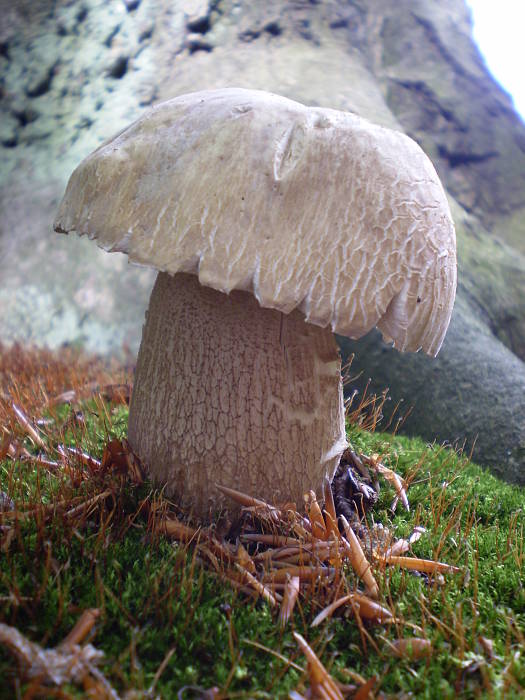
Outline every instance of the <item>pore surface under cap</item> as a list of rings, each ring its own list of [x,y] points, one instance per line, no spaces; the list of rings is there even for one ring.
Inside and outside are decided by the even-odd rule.
[[[252,291],[261,305],[288,313],[298,307],[307,320],[349,337],[359,337],[376,325],[399,349],[438,352],[450,319],[456,288],[455,234],[445,194],[431,162],[416,143],[403,134],[376,126],[350,113],[305,106],[274,94],[242,89],[221,89],[190,94],[162,103],[86,158],[72,175],[54,226],[59,231],[86,234],[107,250],[126,252],[132,261],[172,273],[187,272],[197,274],[202,284],[227,293],[234,289]]]

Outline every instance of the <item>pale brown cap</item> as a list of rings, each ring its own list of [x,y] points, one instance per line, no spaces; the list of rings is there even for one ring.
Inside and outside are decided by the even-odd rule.
[[[202,284],[227,293],[234,289],[251,290],[261,305],[288,313],[298,307],[308,321],[356,339],[375,326],[400,350],[422,350],[434,356],[441,346],[451,315],[456,290],[456,251],[455,232],[444,190],[430,160],[413,140],[403,134],[373,124],[351,113],[310,107],[267,92],[230,88],[186,94],[157,106],[86,158],[72,174],[54,225],[56,231],[90,236],[105,250],[126,252],[131,261],[171,273],[186,272],[197,274]]]

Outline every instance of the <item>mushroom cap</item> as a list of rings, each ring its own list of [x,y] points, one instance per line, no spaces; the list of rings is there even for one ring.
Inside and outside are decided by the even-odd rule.
[[[251,291],[262,306],[288,313],[297,307],[310,322],[355,339],[377,326],[398,349],[438,353],[450,320],[456,290],[456,248],[454,228],[446,196],[432,163],[413,140],[401,133],[377,126],[351,113],[308,106],[264,91],[230,88],[192,93],[161,103],[89,155],[72,174],[54,225],[56,232],[86,234],[106,250],[128,253],[130,261],[174,274],[180,272],[197,274],[201,284],[227,293],[235,289]]]

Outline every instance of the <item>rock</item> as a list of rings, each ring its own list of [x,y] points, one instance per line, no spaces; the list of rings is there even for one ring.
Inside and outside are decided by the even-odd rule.
[[[0,142],[4,148],[12,148],[16,146],[18,141],[18,132],[19,122],[11,113],[2,111],[0,114]]]
[[[393,398],[415,408],[403,427],[431,439],[467,442],[477,459],[508,479],[525,482],[523,395],[525,376],[525,126],[513,110],[511,100],[490,77],[472,40],[470,15],[464,0],[391,0],[302,2],[233,0],[209,1],[143,0],[139,3],[67,0],[57,2],[0,0],[0,135],[2,166],[0,177],[0,259],[10,261],[3,267],[0,297],[0,333],[3,339],[22,339],[54,345],[75,340],[94,350],[115,353],[124,341],[136,349],[153,275],[73,239],[61,238],[50,232],[53,214],[70,172],[89,151],[141,114],[146,105],[186,92],[209,87],[236,85],[272,90],[305,103],[351,110],[380,124],[405,131],[419,142],[434,161],[449,194],[458,233],[459,281],[457,306],[446,342],[436,361],[398,353],[384,347],[374,334],[358,342],[343,341],[343,351],[357,353],[354,367],[373,378],[375,389],[390,387]]]
[[[107,75],[112,78],[119,80],[123,78],[126,73],[128,68],[129,58],[130,57],[123,53],[119,53],[115,56],[111,57],[111,59],[107,69]]]
[[[26,86],[26,94],[30,97],[38,97],[49,91],[56,65],[40,66],[31,77]]]
[[[188,0],[184,6],[184,10],[186,17],[186,26],[190,32],[204,34],[208,32],[211,26],[210,9],[208,0]]]
[[[186,45],[190,53],[193,53],[197,51],[204,51],[209,52],[213,50],[212,44],[204,39],[201,33],[191,33],[187,35]]]
[[[470,39],[470,19],[464,3],[450,0],[444,3],[414,3],[409,0],[402,0],[398,4],[382,3],[386,10],[381,26],[382,56],[375,68],[385,87],[387,102],[407,133],[418,141],[434,161],[450,192],[467,211],[473,212],[491,229],[499,228],[499,235],[525,253],[525,218],[515,222],[512,234],[499,227],[500,219],[525,206],[525,151],[523,122],[514,111],[511,98],[489,79],[483,59]],[[411,44],[422,47],[416,63],[410,49]]]
[[[437,358],[429,358],[421,354],[402,355],[384,344],[376,331],[359,341],[337,338],[345,359],[356,353],[352,365],[352,374],[363,373],[352,387],[364,391],[367,380],[372,378],[368,391],[379,393],[388,387],[392,408],[401,400],[400,415],[407,415],[401,431],[422,436],[430,442],[447,442],[464,449],[466,455],[472,453],[475,460],[490,467],[497,476],[525,485],[525,418],[519,408],[525,395],[525,369],[523,363],[488,330],[487,326],[479,320],[463,294],[459,294],[451,323],[443,346]]]
[[[124,3],[128,12],[132,12],[136,10],[139,6],[141,0],[123,0]]]

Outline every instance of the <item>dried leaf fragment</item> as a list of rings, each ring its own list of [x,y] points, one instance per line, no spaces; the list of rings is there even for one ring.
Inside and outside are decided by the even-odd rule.
[[[44,449],[47,449],[46,444],[33,424],[20,407],[12,401],[11,403],[11,407],[15,415],[20,426],[27,435],[32,439],[35,444]]]
[[[378,472],[384,476],[394,487],[397,493],[397,497],[394,501],[391,508],[395,511],[395,506],[397,502],[397,498],[401,500],[406,510],[409,512],[410,510],[409,504],[404,484],[402,478],[395,472],[378,461],[376,461],[375,466]],[[375,454],[371,457],[377,457]]]
[[[107,490],[94,496],[79,504],[65,513],[65,517],[71,518],[80,515],[86,517],[88,513],[93,506],[100,501],[105,499],[112,495],[110,490]]]
[[[256,568],[254,562],[245,548],[241,543],[239,543],[237,549],[236,555],[238,563],[245,569],[251,573],[255,573]]]
[[[93,472],[97,472],[101,466],[101,462],[95,458],[79,449],[74,447],[63,446],[59,446],[59,450],[62,455],[70,455],[73,457],[77,458],[80,463],[87,467]]]
[[[393,614],[389,609],[383,606],[358,592],[350,593],[350,599],[354,606],[358,606],[359,615],[363,618],[375,621],[381,624],[393,619]]]
[[[398,639],[390,643],[389,644],[395,656],[408,658],[411,660],[417,660],[429,656],[432,652],[432,645],[430,641],[431,640],[415,637]]]
[[[333,602],[321,611],[315,618],[311,624],[312,627],[318,626],[322,622],[329,617],[340,607],[348,602],[352,603],[352,607],[356,610],[362,618],[372,620],[379,623],[383,623],[394,618],[391,611],[365,596],[356,592],[344,596]]]
[[[126,438],[122,440],[114,439],[107,443],[103,453],[101,467],[104,472],[111,470],[127,475],[134,483],[141,484],[144,480],[144,475],[142,467],[139,460],[133,453]]]
[[[377,676],[373,676],[361,686],[356,693],[353,698],[353,700],[368,700],[374,697],[373,690],[377,682]]]
[[[195,538],[198,538],[198,530],[195,529],[173,518],[164,518],[154,525],[154,531],[174,538],[185,543],[189,542]]]
[[[344,515],[339,515],[348,540],[342,538],[350,562],[356,573],[363,581],[369,593],[373,598],[377,598],[379,594],[379,589],[371,570],[370,564],[366,558],[360,543],[357,537],[353,531]]]
[[[313,537],[322,540],[326,540],[327,536],[327,531],[324,519],[314,491],[310,491],[309,496],[309,500],[308,513]]]
[[[271,606],[278,606],[278,599],[264,584],[259,581],[248,571],[238,564],[235,564],[236,569],[240,572],[245,582],[257,591],[261,597],[263,597]]]
[[[275,569],[270,571],[264,575],[263,580],[274,583],[279,582],[285,582],[288,576],[293,577],[297,577],[301,580],[313,580],[319,577],[323,577],[327,578],[333,576],[335,572],[334,568],[323,566],[293,566],[281,569]]]
[[[81,616],[73,628],[60,644],[60,647],[75,645],[82,643],[89,633],[100,616],[101,612],[100,610],[96,608],[84,610]]]
[[[319,698],[330,700],[345,700],[337,685],[313,650],[299,633],[293,631],[293,635],[302,651],[307,659],[310,684],[311,684],[313,693],[317,693]]]
[[[379,559],[402,555],[409,550],[411,544],[419,540],[425,531],[424,527],[416,526],[408,539],[400,539],[394,542],[389,548],[379,555]]]
[[[277,534],[242,533],[241,538],[242,540],[250,542],[257,542],[268,545],[272,547],[298,546],[301,545],[301,540]]]
[[[283,594],[283,598],[279,614],[279,623],[281,627],[284,627],[292,615],[300,590],[300,578],[296,576],[287,578]]]
[[[314,619],[311,624],[311,627],[315,627],[319,625],[326,619],[332,616],[335,611],[345,603],[350,600],[350,595],[346,595],[334,601],[323,609]]]
[[[325,514],[325,520],[328,531],[333,533],[336,537],[340,536],[337,527],[337,516],[333,494],[330,481],[326,475],[323,482],[323,490]]]
[[[81,683],[86,675],[91,674],[96,664],[102,660],[103,653],[89,644],[82,647],[76,644],[60,645],[54,649],[44,649],[28,639],[17,629],[6,624],[0,623],[0,641],[18,661],[22,675],[27,679],[37,678],[42,682],[48,682],[54,685],[59,685],[69,682]]]
[[[271,520],[277,523],[282,522],[282,512],[278,509],[262,500],[247,495],[234,489],[232,489],[218,484],[214,484],[223,494],[228,496],[244,507],[253,509],[259,515],[269,516]]]
[[[386,564],[399,566],[399,567],[431,574],[442,573],[457,573],[462,570],[458,567],[437,561],[401,556],[386,556],[384,557],[380,557],[380,561]]]

